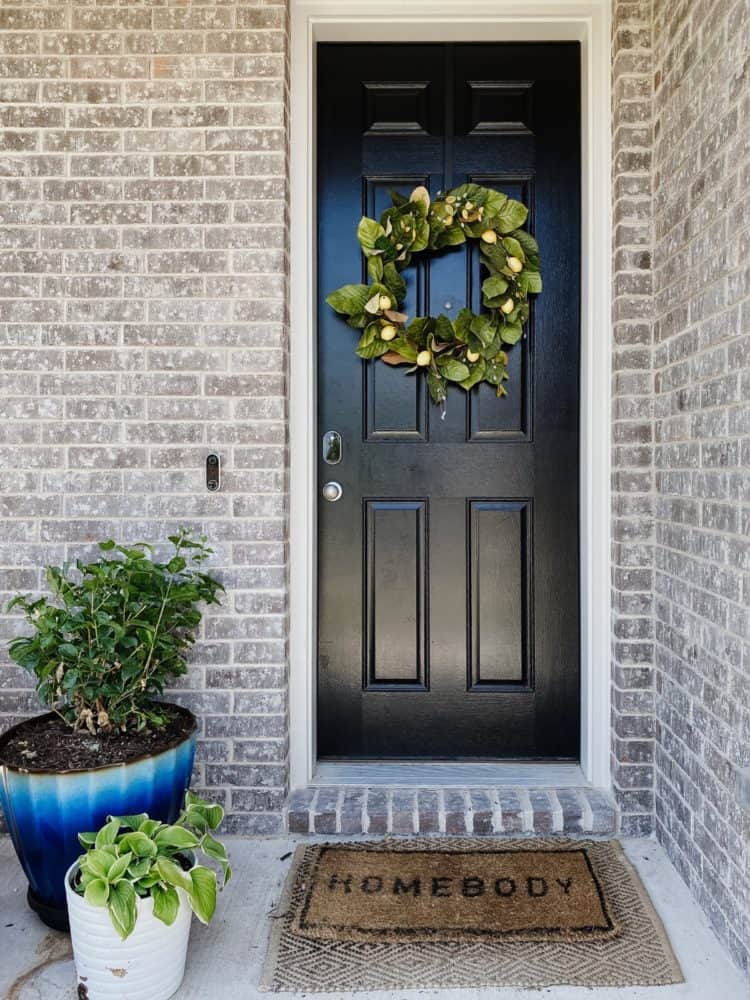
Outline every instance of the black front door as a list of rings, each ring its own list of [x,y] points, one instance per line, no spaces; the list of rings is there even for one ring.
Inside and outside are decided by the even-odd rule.
[[[420,758],[424,759],[577,758],[579,754],[579,521],[580,97],[578,44],[321,45],[318,50],[318,430],[319,434],[318,605],[318,756],[330,759]],[[471,181],[499,189],[530,206],[529,227],[541,245],[544,291],[534,299],[527,337],[511,349],[509,396],[499,399],[486,383],[468,393],[452,386],[444,413],[428,399],[423,379],[377,361],[361,361],[354,353],[358,334],[325,304],[325,295],[343,284],[367,280],[354,231],[361,215],[378,216],[390,203],[389,188],[407,194],[419,184],[434,192]],[[404,310],[412,316],[455,314],[466,304],[478,312],[482,277],[476,246],[465,245],[432,256],[421,253],[406,273],[408,293]],[[340,433],[344,448],[338,465],[323,460],[322,437],[329,430]],[[343,487],[341,500],[327,503],[319,491],[331,479]]]

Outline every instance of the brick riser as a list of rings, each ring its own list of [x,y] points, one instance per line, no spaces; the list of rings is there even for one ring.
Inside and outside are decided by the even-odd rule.
[[[458,835],[545,834],[591,835],[602,836],[616,833],[618,829],[618,814],[612,798],[601,790],[585,788],[537,789],[496,788],[490,789],[412,789],[377,787],[324,786],[294,790],[288,797],[284,811],[286,829],[293,834],[385,835],[434,834]]]

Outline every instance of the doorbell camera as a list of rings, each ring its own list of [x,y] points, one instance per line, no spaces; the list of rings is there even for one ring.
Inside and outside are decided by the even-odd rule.
[[[215,453],[210,453],[206,459],[206,487],[208,491],[215,492],[220,489],[221,481],[221,472],[220,459],[219,455]]]

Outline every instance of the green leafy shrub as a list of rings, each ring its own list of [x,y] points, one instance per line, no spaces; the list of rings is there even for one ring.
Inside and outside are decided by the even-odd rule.
[[[133,816],[108,817],[108,821],[97,833],[79,833],[79,841],[88,850],[79,858],[78,876],[74,877],[73,888],[93,906],[106,906],[113,925],[121,938],[126,939],[134,929],[138,915],[137,898],[152,897],[154,916],[170,926],[176,918],[181,901],[178,890],[183,890],[194,913],[204,923],[209,923],[215,911],[217,891],[217,873],[206,866],[189,864],[198,851],[219,864],[225,886],[232,875],[224,845],[210,835],[219,826],[225,814],[221,806],[208,803],[188,791],[185,798],[185,808],[174,825],[168,825],[151,818],[145,813]]]
[[[200,603],[217,604],[222,585],[199,568],[213,551],[206,547],[205,538],[195,539],[184,529],[169,539],[175,550],[167,563],[151,559],[152,547],[144,543],[126,547],[111,540],[99,543],[103,556],[92,563],[75,562],[75,566],[47,567],[46,576],[53,598],[16,596],[7,608],[21,607],[34,634],[14,639],[9,648],[11,658],[36,676],[38,696],[75,728],[95,733],[165,725],[168,720],[163,707],[153,700],[161,695],[167,682],[186,672],[186,656],[201,620]]]

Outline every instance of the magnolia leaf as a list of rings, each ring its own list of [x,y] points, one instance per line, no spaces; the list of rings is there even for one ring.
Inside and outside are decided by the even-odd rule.
[[[453,325],[449,317],[441,314],[436,321],[435,333],[437,338],[447,343],[451,343],[455,338],[455,333]]]
[[[417,205],[423,218],[426,217],[430,207],[430,195],[426,187],[422,186],[418,186],[410,193],[409,202]]]
[[[84,898],[90,905],[99,907],[106,905],[110,892],[110,887],[105,879],[93,879],[87,883],[84,893]]]
[[[525,256],[527,269],[538,270],[540,265],[540,258],[538,245],[535,239],[529,233],[522,229],[517,229],[511,234],[523,248]]]
[[[135,927],[137,916],[137,899],[134,887],[127,881],[121,880],[111,885],[107,902],[109,914],[116,931],[122,939],[127,938]]]
[[[528,293],[539,294],[542,290],[542,280],[541,275],[537,272],[528,270],[524,272],[524,276],[527,287]]]
[[[500,329],[500,335],[503,342],[510,345],[517,343],[520,338],[522,337],[523,331],[521,324],[512,322],[503,324]]]
[[[480,358],[479,361],[469,366],[469,376],[459,383],[462,388],[468,391],[476,384],[480,382],[484,379],[486,363],[484,359]]]
[[[375,291],[375,294],[371,296],[365,304],[364,308],[366,312],[374,315],[380,311],[380,293]]]
[[[168,926],[174,923],[178,913],[180,904],[180,900],[177,891],[173,886],[169,886],[165,889],[157,884],[151,888],[151,895],[153,899],[153,912],[154,916]]]
[[[416,361],[418,350],[403,337],[398,337],[391,341],[388,345],[390,349],[388,355],[396,354],[401,359],[397,362],[391,361],[387,362],[393,364],[397,364],[406,362],[414,364]],[[383,355],[384,361],[387,355]]]
[[[398,271],[394,263],[390,262],[384,265],[382,277],[383,282],[388,289],[392,296],[396,299],[397,303],[401,303],[404,299],[406,295],[406,282]]]
[[[372,281],[379,282],[383,279],[383,274],[384,268],[382,256],[378,255],[369,257],[367,261],[367,268],[368,276]]]
[[[410,248],[412,252],[417,252],[423,250],[428,246],[430,238],[430,229],[429,224],[426,219],[421,218],[416,221],[416,234]]]
[[[388,342],[377,339],[368,344],[364,344],[360,343],[356,350],[356,354],[360,357],[367,360],[379,357],[390,351],[392,346],[392,342]]]
[[[390,349],[388,352],[380,357],[380,360],[391,366],[395,366],[403,364],[413,364],[416,359],[416,351],[415,354],[415,358],[411,359],[404,356]]]
[[[457,315],[456,319],[453,324],[455,335],[460,341],[466,343],[469,335],[470,327],[473,318],[473,314],[469,308],[462,308]]]
[[[371,296],[370,286],[359,284],[348,284],[327,295],[326,302],[336,311],[343,314],[355,315],[364,311],[365,304]]]
[[[363,254],[368,257],[383,252],[376,248],[375,244],[378,239],[386,234],[382,225],[375,220],[366,217],[362,217],[357,228],[357,238],[362,250]]]
[[[446,380],[430,371],[427,375],[427,383],[429,392],[433,402],[438,403],[442,402],[446,399],[447,393]]]
[[[199,865],[190,871],[191,889],[188,893],[191,907],[200,921],[205,924],[209,922],[214,914],[216,903],[217,882],[215,872]]]
[[[468,367],[463,363],[452,357],[442,357],[437,359],[437,365],[442,376],[450,381],[461,382],[469,377],[470,371]]]
[[[498,361],[494,360],[486,361],[484,380],[496,386],[500,384],[506,376],[506,369]]]
[[[487,347],[492,341],[495,335],[496,330],[493,321],[486,315],[481,315],[473,318],[470,325],[470,330],[480,341],[483,347]]]
[[[482,294],[489,299],[502,295],[508,289],[508,280],[501,275],[495,274],[485,279],[482,285]]]
[[[525,254],[521,245],[517,239],[508,236],[502,239],[502,243],[509,256],[517,257],[522,263],[525,262]]]
[[[460,225],[456,224],[446,229],[437,236],[436,243],[436,248],[441,248],[447,246],[453,246],[463,244],[466,240],[466,235],[463,229]]]
[[[528,209],[520,202],[510,199],[504,205],[499,212],[494,214],[494,225],[501,233],[510,233],[524,224],[528,215]]]

